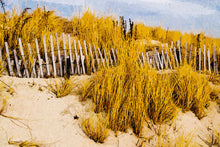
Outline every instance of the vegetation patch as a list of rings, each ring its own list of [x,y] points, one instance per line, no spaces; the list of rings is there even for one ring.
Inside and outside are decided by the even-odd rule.
[[[108,135],[108,131],[107,126],[103,119],[103,118],[96,116],[98,117],[89,116],[88,118],[84,118],[81,122],[82,129],[87,136],[91,139],[92,139],[96,142],[100,143],[104,143],[104,141],[107,137]]]
[[[55,79],[53,83],[49,83],[48,81],[47,88],[49,90],[56,95],[57,98],[60,98],[68,95],[73,93],[77,86],[76,81],[75,83],[75,78],[68,78],[70,79],[64,78],[66,79],[59,79],[61,80]]]

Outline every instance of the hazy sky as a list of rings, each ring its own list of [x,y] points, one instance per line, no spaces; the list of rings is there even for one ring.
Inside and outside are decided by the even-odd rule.
[[[107,11],[111,13],[114,12],[117,16],[122,15],[126,18],[132,18],[133,20],[146,22],[144,24],[151,25],[161,25],[166,28],[175,29],[188,32],[191,31],[197,32],[203,30],[209,35],[220,37],[220,0],[86,0],[88,1],[82,0],[20,0],[28,6],[33,4],[39,1],[41,5],[46,5],[50,9],[55,9],[59,11],[61,15],[66,16],[71,16],[74,7],[80,6],[83,8],[85,4],[93,9],[97,12],[105,12]],[[14,2],[17,0],[8,0],[9,4]]]

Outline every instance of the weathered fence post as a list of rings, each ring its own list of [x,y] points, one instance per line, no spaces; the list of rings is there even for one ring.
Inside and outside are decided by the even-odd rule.
[[[145,59],[144,54],[145,53],[141,52],[143,63],[144,65],[145,63]]]
[[[55,61],[54,52],[53,40],[52,35],[50,35],[51,49],[52,59],[53,65],[54,77],[56,77],[57,76],[56,67]]]
[[[194,60],[195,70],[197,69],[197,62],[196,64],[197,56],[197,48],[195,46],[195,54],[194,52],[195,56]]]
[[[101,62],[102,60],[103,67],[105,67],[105,60],[104,60],[101,52],[99,48],[98,47],[98,51],[100,56]]]
[[[158,70],[160,70],[160,68],[159,57],[157,53],[156,47],[154,48],[155,52],[154,55],[157,67],[158,67]]]
[[[152,58],[152,62],[155,70],[156,70],[156,67],[155,58]]]
[[[85,50],[86,58],[88,58],[88,52],[86,44],[86,41],[84,39],[84,46]]]
[[[151,64],[150,63],[149,54],[150,53],[146,52],[146,56],[149,67],[152,68]]]
[[[184,62],[187,63],[187,41],[185,44],[185,57]]]
[[[157,55],[159,64],[161,68],[162,71],[163,68],[163,61],[160,57],[160,55],[158,51],[157,50]]]
[[[97,61],[98,67],[100,63],[100,58],[99,60],[96,50],[94,42],[93,44],[95,55]]]
[[[17,71],[17,75],[20,77],[21,77],[20,66],[18,62],[17,54],[15,49],[13,50],[15,61]]]
[[[46,39],[44,34],[43,36],[43,41],[44,47],[45,57],[46,63],[47,75],[50,76],[49,62],[48,59],[47,50]]]
[[[214,63],[213,65],[214,67],[213,66],[215,73],[218,73],[217,62],[216,54],[215,47],[214,45],[213,48],[213,57]]]
[[[65,35],[66,34],[62,33],[63,44],[64,56],[64,65],[65,63],[64,68],[64,75],[66,73],[67,69],[67,57],[66,48]]]
[[[179,65],[176,52],[176,47],[174,47],[174,56],[176,63],[176,65],[179,69]]]
[[[193,47],[191,43],[190,48],[189,60],[189,64],[191,64],[191,60],[192,52],[192,47]]]
[[[199,48],[199,72],[201,72],[201,48]]]
[[[96,71],[94,60],[92,51],[91,44],[89,42],[89,47],[91,60],[93,69],[93,72],[97,72]]]
[[[166,69],[168,68],[168,65],[166,61],[163,49],[163,45],[162,47],[162,52],[161,50],[162,56],[162,64],[164,64]]]
[[[0,61],[3,62],[2,54],[2,50],[0,46]]]
[[[60,72],[59,73],[62,78],[63,75],[62,62],[60,53],[60,49],[59,45],[58,36],[56,32],[55,35],[56,40],[58,55],[59,69]]]
[[[25,61],[25,58],[22,45],[21,39],[19,37],[19,43],[20,47],[21,55],[24,65],[25,69],[26,77],[29,78],[29,73],[27,67],[27,65]]]
[[[113,66],[113,59],[112,59],[110,50],[108,51],[109,53],[109,57],[111,66]]]
[[[83,74],[86,74],[84,63],[85,57],[83,54],[81,46],[79,39],[78,41],[80,52],[81,62],[82,66],[82,70]]]
[[[76,59],[77,69],[77,73],[80,74],[79,60],[79,56],[77,52],[77,47],[75,39],[74,41],[74,46],[75,50],[74,48],[75,52]],[[76,73],[76,72],[75,71],[75,73]]]
[[[31,76],[32,78],[34,74],[34,77],[36,77],[36,68],[35,70],[36,59],[34,59],[32,67]],[[33,56],[31,46],[28,42],[29,55],[31,56],[32,59]]]
[[[40,71],[39,69],[39,73],[38,76],[39,74],[41,75],[37,77],[43,77],[43,74],[42,63],[39,50],[38,40],[36,38],[35,41],[37,53],[39,65]]]
[[[142,68],[143,66],[143,64],[141,60],[139,54],[138,56],[138,52],[137,54],[139,62],[139,63],[141,66]]]
[[[171,61],[169,57],[167,49],[166,50],[167,63],[167,68],[169,63],[170,66],[170,69],[174,69],[172,67]],[[168,46],[167,45],[167,47],[168,47]]]
[[[211,72],[210,59],[210,54],[209,50],[207,50],[208,58],[208,67],[210,74]]]
[[[204,55],[204,71],[206,71],[206,46],[204,44],[204,53],[203,51]]]
[[[178,40],[179,48],[179,55],[180,65],[182,65],[182,61],[181,52],[181,47],[182,49],[181,45],[181,41]]]
[[[115,66],[117,66],[117,61],[114,51],[113,47],[111,50],[112,50],[113,59],[115,63]]]
[[[75,73],[74,72],[73,62],[73,58],[71,57],[73,57],[72,54],[71,45],[70,34],[68,34],[68,40],[69,50],[70,62],[71,70],[71,74]]]
[[[171,41],[170,53],[171,59],[171,66],[173,63],[173,68],[177,67],[175,63],[175,59],[173,49],[173,41]]]
[[[109,63],[107,55],[104,48],[103,47],[103,51],[104,53],[105,59],[107,66],[108,67],[109,67]]]

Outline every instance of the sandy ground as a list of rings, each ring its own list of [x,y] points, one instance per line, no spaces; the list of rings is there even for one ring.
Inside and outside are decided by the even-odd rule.
[[[26,141],[33,141],[43,146],[54,147],[71,147],[75,146],[79,147],[94,146],[110,146],[131,147],[139,145],[142,140],[138,139],[132,132],[131,130],[126,133],[120,133],[116,138],[112,131],[110,132],[108,137],[103,144],[96,143],[85,135],[80,126],[80,118],[88,114],[92,106],[92,101],[80,102],[79,100],[79,96],[75,95],[69,95],[62,98],[58,98],[52,93],[46,89],[47,83],[51,81],[51,79],[24,79],[5,76],[0,78],[4,82],[11,85],[15,91],[13,95],[11,95],[7,92],[3,90],[1,98],[2,97],[10,98],[8,100],[7,107],[3,114],[7,116],[14,117],[15,119],[0,116],[0,147],[14,146],[7,144],[9,140],[17,142]],[[213,102],[207,112],[207,116],[200,120],[191,112],[184,113],[180,112],[176,120],[173,124],[160,127],[165,129],[166,127],[165,134],[169,134],[169,137],[173,139],[183,134],[187,135],[189,134],[193,134],[193,140],[200,143],[201,145],[208,146],[199,137],[207,138],[213,129],[218,129],[220,125],[220,120],[219,105]],[[146,137],[152,135],[152,139],[144,140],[146,146],[154,146],[156,141],[155,129],[149,129],[146,124],[143,135]],[[87,76],[78,77],[79,81],[88,78]],[[75,115],[79,116],[79,119],[74,119]]]

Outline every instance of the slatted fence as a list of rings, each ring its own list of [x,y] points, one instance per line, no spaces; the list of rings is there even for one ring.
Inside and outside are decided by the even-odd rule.
[[[72,36],[68,35],[66,44],[65,34],[62,32],[62,39],[63,45],[61,50],[58,38],[59,38],[56,32],[55,34],[55,45],[52,34],[50,37],[50,45],[48,46],[45,36],[42,37],[44,54],[41,53],[39,47],[39,43],[37,39],[35,39],[35,46],[36,50],[35,57],[32,49],[32,45],[28,44],[28,53],[29,54],[25,55],[21,39],[18,40],[19,46],[19,52],[15,49],[10,48],[7,42],[5,42],[6,60],[2,59],[2,51],[0,48],[0,60],[7,63],[8,75],[13,76],[31,78],[56,77],[62,77],[66,75],[74,75],[89,74],[92,72],[96,72],[100,66],[106,67],[107,68],[111,66],[117,66],[117,49],[112,49],[107,52],[103,49],[96,48],[94,44],[86,43],[86,41],[83,42],[84,47],[82,47],[81,42],[75,40],[71,41],[71,37]],[[210,56],[210,50],[205,47],[198,49],[191,44],[189,48],[186,42],[184,49],[179,40],[175,47],[172,41],[169,48],[167,43],[165,49],[162,44],[160,53],[156,47],[155,47],[154,51],[138,53],[138,60],[140,65],[142,66],[147,64],[150,68],[154,68],[158,70],[170,69],[172,70],[178,68],[182,65],[187,63],[192,65],[197,70],[200,72],[211,72],[218,73],[219,69],[218,63],[220,58],[220,48],[217,56],[215,47],[213,47],[213,57]],[[73,42],[73,48],[71,47]],[[50,51],[47,49],[50,48]],[[56,46],[56,50],[54,49]]]

